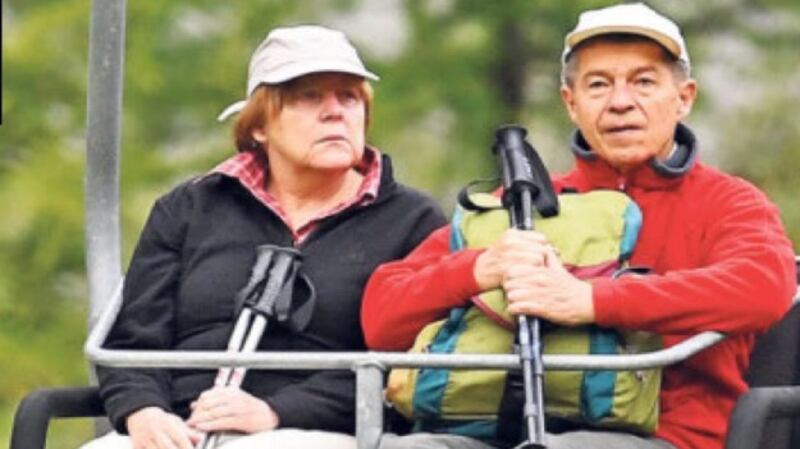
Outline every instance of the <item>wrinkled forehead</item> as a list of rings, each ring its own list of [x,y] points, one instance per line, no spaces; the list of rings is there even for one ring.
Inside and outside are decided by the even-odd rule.
[[[590,40],[582,44],[573,51],[568,63],[581,73],[598,70],[612,72],[621,72],[636,71],[648,69],[659,70],[669,70],[676,62],[676,58],[657,42],[645,38],[632,40],[610,40],[604,39]]]

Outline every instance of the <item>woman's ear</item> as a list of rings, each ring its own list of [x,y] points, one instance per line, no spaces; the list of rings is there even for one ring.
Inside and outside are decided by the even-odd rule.
[[[253,130],[251,134],[251,135],[255,141],[259,142],[262,144],[266,144],[268,139],[267,138],[267,134],[264,128],[258,128]]]

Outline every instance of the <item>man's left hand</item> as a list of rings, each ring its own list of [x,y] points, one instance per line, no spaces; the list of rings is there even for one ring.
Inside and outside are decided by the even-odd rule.
[[[517,265],[508,268],[504,274],[503,285],[508,303],[508,311],[516,315],[523,314],[539,317],[557,324],[572,326],[594,322],[594,312],[591,284],[575,277],[564,268],[555,252],[549,249],[543,266]]]

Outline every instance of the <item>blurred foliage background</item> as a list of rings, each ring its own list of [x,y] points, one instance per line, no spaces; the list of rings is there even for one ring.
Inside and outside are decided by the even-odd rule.
[[[344,30],[360,49],[369,66],[380,74],[369,140],[394,157],[400,179],[433,193],[447,210],[452,207],[455,192],[467,181],[493,173],[489,149],[495,127],[508,122],[522,123],[552,171],[568,169],[571,159],[565,143],[571,127],[558,97],[559,60],[563,37],[583,9],[611,4],[607,1],[513,0],[490,2],[475,0],[366,0],[360,1],[284,0],[131,1],[128,5],[122,156],[122,219],[125,266],[152,201],[181,179],[204,171],[233,153],[229,125],[214,120],[224,106],[243,95],[248,58],[268,30],[281,24],[320,23]],[[87,369],[80,350],[86,334],[87,296],[84,255],[83,200],[86,94],[90,0],[2,0],[3,124],[0,128],[0,202],[7,211],[0,223],[0,442],[7,445],[14,408],[23,394],[37,387],[87,383]],[[767,191],[780,207],[793,242],[800,242],[800,177],[795,172],[800,166],[800,6],[796,0],[707,0],[702,2],[654,1],[649,3],[683,24],[700,87],[700,100],[688,122],[699,135],[703,160],[749,179]],[[51,448],[71,448],[90,435],[90,426],[59,423],[51,433]]]

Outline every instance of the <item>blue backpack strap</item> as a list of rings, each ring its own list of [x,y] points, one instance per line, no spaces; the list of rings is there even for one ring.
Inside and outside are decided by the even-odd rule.
[[[414,410],[417,418],[439,417],[444,391],[449,381],[451,369],[433,368],[421,368],[418,374],[413,402]],[[467,308],[456,308],[451,310],[448,318],[439,330],[429,347],[431,353],[452,353],[465,326],[462,318]]]

